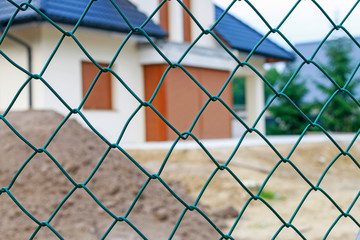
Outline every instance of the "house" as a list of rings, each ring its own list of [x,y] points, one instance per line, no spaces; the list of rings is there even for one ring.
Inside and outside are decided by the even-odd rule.
[[[181,133],[191,130],[199,138],[231,138],[232,116],[220,101],[210,101],[200,116],[197,115],[210,98],[196,83],[203,85],[211,96],[217,96],[221,91],[221,99],[232,108],[232,94],[231,83],[226,85],[228,79],[235,75],[246,76],[247,108],[247,123],[252,125],[264,107],[263,82],[248,66],[240,67],[234,56],[243,62],[263,36],[231,14],[227,13],[214,29],[215,38],[210,34],[203,34],[198,24],[204,29],[209,29],[224,12],[209,0],[183,0],[182,4],[188,8],[197,20],[196,23],[177,1],[135,0],[93,1],[90,7],[88,0],[33,0],[30,4],[19,1],[0,1],[0,24],[5,31],[0,40],[0,111],[10,110],[39,109],[51,109],[67,115],[70,110],[79,108],[91,125],[111,141],[115,141],[125,129],[121,142],[161,141],[174,139],[177,135],[173,128],[163,122],[164,118]],[[266,61],[288,61],[294,59],[291,54],[270,40],[266,38],[247,62],[261,73]],[[256,126],[259,131],[265,132],[265,121],[262,117]],[[154,109],[142,106],[138,100],[150,102]],[[30,79],[26,72],[30,68],[36,78]],[[111,66],[112,72],[105,72],[100,69]],[[89,8],[84,18],[79,22],[80,16]],[[168,64],[180,63],[181,67],[172,67]],[[220,45],[229,47],[231,54]],[[18,11],[17,3],[21,4],[22,10]],[[146,22],[146,26],[135,32],[140,27]],[[146,16],[153,16],[148,22]],[[127,22],[134,28],[132,32]],[[195,45],[187,51],[195,40]],[[192,125],[197,117],[196,125]],[[95,82],[93,89],[88,91]]]

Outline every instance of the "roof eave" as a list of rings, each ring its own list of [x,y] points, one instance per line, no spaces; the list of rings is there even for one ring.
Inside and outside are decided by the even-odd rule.
[[[80,26],[89,28],[91,29],[102,30],[110,32],[125,33],[123,34],[130,33],[131,29],[129,28],[124,28],[116,27],[108,25],[102,25],[90,23],[86,23],[84,24],[80,24]],[[12,25],[19,25],[28,24],[36,22],[46,22],[46,20],[42,18],[39,18],[38,15],[33,15],[35,16],[31,16],[19,19],[12,22]],[[148,35],[148,36],[160,39],[166,38],[169,34],[159,27],[159,31],[155,32],[149,32],[145,30],[145,31]],[[59,24],[68,24],[73,25],[77,22],[69,19],[66,19],[54,17],[50,17],[53,21]],[[0,22],[0,26],[5,27],[8,23],[6,22]],[[140,35],[144,35],[141,31],[137,31],[133,34]]]
[[[265,57],[267,59],[271,59],[273,63],[274,62],[287,61],[291,61],[295,60],[295,56],[292,54],[288,52],[288,54],[291,56],[286,56],[270,54],[263,53],[263,52],[256,51],[252,54],[259,56]],[[215,32],[223,43],[225,43],[225,45],[230,47],[231,48],[239,51],[240,52],[247,53],[247,54],[251,52],[253,50],[251,49],[241,48],[232,46],[225,38],[215,31]],[[287,52],[286,50],[283,51]]]

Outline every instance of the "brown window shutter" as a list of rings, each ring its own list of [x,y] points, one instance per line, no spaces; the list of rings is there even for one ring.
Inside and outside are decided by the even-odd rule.
[[[91,91],[83,106],[84,109],[90,109],[107,110],[112,109],[112,96],[111,75],[109,72],[102,72],[94,87]],[[99,71],[99,69],[91,62],[82,62],[82,82],[83,98],[93,82]],[[100,64],[101,67],[107,67],[109,64]]]
[[[186,12],[184,8],[183,13],[183,24],[184,38],[184,42],[191,42],[191,18],[187,11]],[[190,0],[183,0],[184,5],[191,11],[191,9]]]
[[[160,9],[160,26],[167,32],[169,32],[169,11],[168,4],[166,1],[163,6]],[[163,0],[159,0],[159,3],[163,2],[161,1]]]

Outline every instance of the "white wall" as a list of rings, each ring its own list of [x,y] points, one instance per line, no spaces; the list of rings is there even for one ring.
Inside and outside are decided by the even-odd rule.
[[[25,82],[29,76],[20,70],[12,64],[2,56],[0,56],[0,111],[5,111],[9,107],[11,102],[14,98],[21,87]],[[0,46],[0,50],[8,57],[13,61],[24,69],[28,70],[28,56],[27,49],[23,46],[6,37]],[[29,88],[27,85],[22,91],[12,107],[13,110],[23,110],[28,109],[29,105]],[[25,41],[31,43],[32,39],[36,37],[36,31],[31,33]],[[11,32],[10,34],[16,35]]]
[[[208,29],[214,24],[215,20],[215,7],[212,1],[213,0],[192,0],[191,3],[191,11],[194,16],[201,25],[206,31]],[[217,45],[217,43],[215,39],[209,34],[204,36],[203,36],[197,44],[199,46],[212,47]],[[192,40],[194,40],[198,37],[201,32],[201,30],[193,20],[191,26]]]
[[[71,38],[66,37],[61,44],[43,75],[43,77],[50,85],[70,106],[73,109],[77,108],[82,100],[81,61],[90,61]],[[104,111],[92,110],[86,110],[82,111],[93,126],[102,134],[108,138],[111,142],[115,142],[125,123],[139,104],[122,86],[117,79],[113,78],[113,91],[112,95],[113,99],[113,109]],[[76,37],[95,60],[101,63],[109,63],[112,59],[124,39],[124,35],[86,29],[76,31]],[[142,67],[139,65],[137,51],[137,41],[130,39],[121,52],[114,65],[113,69],[133,90],[141,99],[144,96]],[[33,73],[39,74],[43,69],[46,63],[53,52],[62,35],[60,32],[47,24],[43,24],[36,29],[38,38],[30,38],[33,49]],[[34,96],[33,100],[35,109],[51,109],[65,115],[70,112],[40,80],[33,80],[33,90]],[[131,142],[140,142],[145,141],[145,128],[144,111],[140,111],[133,120],[126,132],[122,141]],[[0,78],[1,89],[18,89],[19,84],[13,80],[21,77],[19,74],[13,74],[13,71],[8,66],[1,64],[0,72],[6,72],[5,76]],[[26,101],[27,97],[24,93],[24,99],[19,100],[16,109],[20,110],[26,108]],[[30,28],[29,33],[23,31],[19,32],[18,36],[26,40],[35,30]],[[18,54],[13,47],[8,51],[15,51],[12,55],[16,61],[20,63],[24,62],[21,57],[16,57]],[[3,81],[10,75],[12,75],[11,81],[3,87]],[[1,97],[0,103],[2,107],[4,101]],[[65,29],[70,27],[64,26]]]
[[[71,104],[71,108],[77,108],[82,100],[81,67],[81,61],[89,61],[88,57],[83,53],[74,41],[70,38],[66,38],[51,63],[48,70],[45,72],[44,77],[65,100]],[[139,104],[118,81],[114,76],[112,82],[112,90],[113,110],[84,110],[83,112],[88,119],[99,132],[110,138],[110,141],[115,142],[126,122]],[[119,34],[90,30],[80,30],[76,31],[76,37],[92,57],[94,59],[100,63],[110,63],[114,57],[119,47],[124,40],[124,36]],[[140,98],[144,95],[142,69],[138,61],[136,41],[130,39],[120,53],[113,67],[113,69]],[[127,130],[122,141],[133,142],[140,142],[145,140],[144,112],[140,111]],[[43,34],[43,42],[44,60],[46,60],[53,50],[60,37],[59,33],[51,27],[45,26],[42,28]],[[45,108],[54,108],[62,112],[68,112],[49,90],[45,92]]]

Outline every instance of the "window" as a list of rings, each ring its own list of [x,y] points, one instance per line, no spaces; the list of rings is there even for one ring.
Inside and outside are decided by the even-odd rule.
[[[107,72],[102,72],[94,87],[91,91],[88,97],[83,106],[84,109],[90,109],[107,110],[112,109],[112,94],[111,77],[111,73]],[[83,98],[93,82],[99,71],[99,69],[91,62],[82,62],[82,84]],[[109,64],[98,64],[102,67],[107,67]]]

